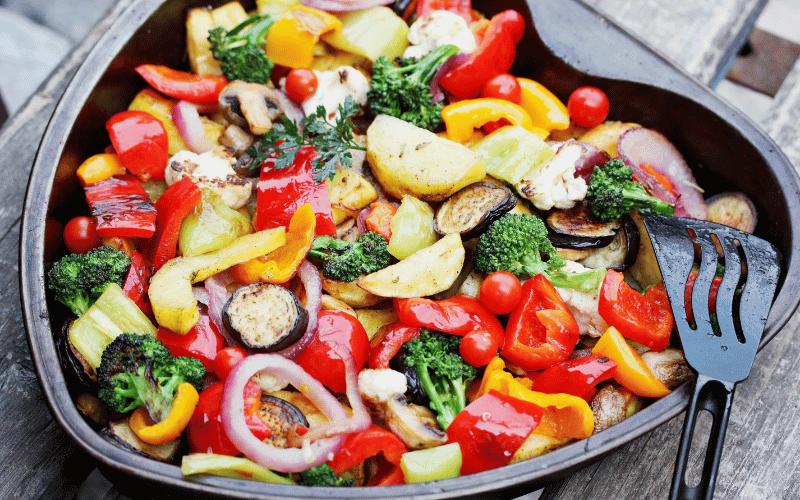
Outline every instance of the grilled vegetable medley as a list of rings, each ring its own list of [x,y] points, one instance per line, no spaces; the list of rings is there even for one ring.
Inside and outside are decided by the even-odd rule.
[[[154,459],[181,465],[184,475],[213,474],[256,481],[323,486],[381,486],[436,480],[480,472],[534,457],[613,426],[692,376],[674,337],[670,304],[640,215],[654,213],[713,220],[753,231],[757,219],[753,203],[741,193],[718,195],[708,207],[687,163],[665,136],[617,116],[602,88],[582,87],[558,97],[538,82],[510,73],[527,28],[523,16],[511,9],[485,17],[464,0],[361,1],[347,0],[258,0],[256,12],[246,12],[239,2],[187,12],[186,33],[189,67],[137,66],[143,90],[106,124],[109,144],[77,169],[89,212],[65,222],[63,239],[69,252],[50,266],[46,282],[71,317],[59,338],[63,366],[83,387],[75,403],[110,441]]]

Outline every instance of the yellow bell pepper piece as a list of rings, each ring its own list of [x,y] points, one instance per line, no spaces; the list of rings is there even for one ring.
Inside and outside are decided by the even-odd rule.
[[[299,208],[291,218],[288,227],[285,244],[262,257],[258,257],[231,267],[230,272],[233,279],[242,284],[248,284],[260,281],[271,283],[284,283],[295,275],[299,266],[305,258],[315,238],[316,217],[310,204],[306,203]]]
[[[505,100],[492,98],[481,98],[477,99],[465,100],[445,106],[442,110],[442,117],[446,127],[449,139],[462,144],[466,143],[473,135],[473,131],[487,123],[499,120],[504,118],[514,125],[520,126],[542,138],[546,137],[550,132],[534,125],[528,113],[520,106]]]
[[[517,78],[521,88],[521,100],[520,105],[528,113],[532,120],[534,126],[547,130],[564,130],[568,128],[570,124],[570,118],[567,107],[551,92],[538,82],[529,79],[521,78]]]
[[[154,423],[144,407],[138,407],[132,414],[129,420],[130,429],[144,442],[155,445],[164,444],[179,438],[181,434],[188,424],[199,400],[199,394],[192,384],[183,381],[177,388],[172,407],[166,418],[162,422]]]
[[[118,158],[117,154],[104,154],[92,155],[78,167],[76,174],[82,186],[90,185],[109,178],[114,175],[121,175],[126,173],[126,170]]]
[[[613,377],[616,381],[635,394],[640,396],[657,398],[665,396],[671,392],[662,382],[655,377],[637,352],[628,343],[617,329],[613,327],[609,327],[592,350],[593,354],[610,359],[617,364]]]
[[[334,16],[326,12],[302,5],[295,5],[284,12],[269,30],[266,41],[266,55],[276,64],[294,68],[304,68],[311,65],[313,58],[314,48],[322,34],[332,31],[337,31],[341,29],[341,21]]]
[[[544,409],[542,420],[533,432],[539,434],[550,436],[557,439],[570,438],[581,439],[590,436],[594,430],[594,416],[587,402],[581,398],[567,394],[547,394],[531,390],[532,381],[527,378],[516,378],[510,373],[503,370],[505,363],[498,357],[499,363],[494,360],[487,366],[481,386],[476,398],[493,389],[503,394],[536,404]]]

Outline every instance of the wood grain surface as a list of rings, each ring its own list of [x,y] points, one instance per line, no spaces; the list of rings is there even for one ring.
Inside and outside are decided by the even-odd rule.
[[[0,166],[3,170],[0,194],[4,202],[0,210],[0,295],[0,348],[4,354],[0,365],[0,459],[0,499],[123,499],[128,497],[101,480],[92,482],[96,490],[88,490],[84,479],[95,470],[93,462],[53,423],[36,381],[21,321],[17,262],[20,214],[30,168],[49,116],[73,73],[99,36],[133,0],[120,0],[67,58],[22,109],[0,131]],[[797,406],[800,377],[800,318],[796,315],[778,336],[758,355],[750,377],[737,388],[715,499],[800,499],[800,460],[796,457],[800,436],[800,411]],[[744,39],[741,30],[749,26],[765,0],[587,0],[655,46],[705,82],[712,82]],[[683,418],[678,418],[638,439],[612,455],[545,489],[543,499],[666,499]],[[776,97],[774,108],[763,126],[781,146],[797,168],[800,164],[800,64],[796,65]]]

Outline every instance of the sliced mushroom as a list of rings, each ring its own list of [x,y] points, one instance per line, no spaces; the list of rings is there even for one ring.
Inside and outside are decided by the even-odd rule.
[[[622,421],[626,418],[626,413],[627,399],[621,391],[610,385],[606,385],[598,391],[591,400],[590,404],[594,417],[595,424],[594,433],[600,432]]]
[[[435,230],[441,235],[459,233],[465,241],[479,235],[485,231],[490,224],[515,207],[517,203],[516,198],[508,188],[487,182],[478,182],[465,187],[447,199],[437,210],[435,218]]]
[[[407,402],[403,395],[397,394],[388,401],[385,410],[385,421],[388,428],[393,432],[406,444],[409,449],[422,449],[441,445],[447,441],[447,436],[438,426],[434,413],[426,407]]]
[[[235,291],[223,309],[223,323],[233,338],[247,348],[260,352],[274,352],[289,347],[300,339],[305,332],[308,322],[308,313],[294,294],[285,288],[277,285],[259,282],[241,287]]]
[[[219,139],[220,143],[230,148],[238,154],[242,153],[252,145],[254,141],[254,137],[238,125],[234,124],[227,126]]]
[[[172,462],[180,446],[180,439],[176,439],[165,444],[157,445],[152,445],[141,441],[131,429],[127,418],[122,420],[111,422],[101,430],[101,436],[110,442],[122,448],[143,456],[168,463]]]
[[[301,411],[294,405],[283,399],[265,394],[261,395],[261,404],[259,410],[259,416],[269,427],[272,433],[267,442],[278,448],[286,448],[288,445],[290,433],[294,432],[297,426],[309,427],[309,423]]]
[[[227,85],[220,93],[218,99],[220,107],[225,117],[232,123],[242,127],[248,127],[254,135],[262,135],[268,132],[272,127],[274,122],[284,111],[274,90],[264,85],[256,83],[251,83],[235,80]]]
[[[681,350],[678,349],[668,348],[660,352],[649,351],[642,354],[642,359],[655,377],[667,386],[668,388],[673,389],[692,377],[693,373],[688,364]]]

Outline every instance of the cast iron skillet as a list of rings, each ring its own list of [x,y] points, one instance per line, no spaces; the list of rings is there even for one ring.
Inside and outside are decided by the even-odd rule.
[[[91,454],[120,487],[195,498],[367,498],[377,494],[384,498],[507,498],[530,491],[548,481],[570,474],[681,413],[687,404],[689,389],[685,385],[626,420],[599,434],[531,460],[487,472],[437,482],[376,489],[313,488],[263,484],[222,478],[183,479],[179,468],[131,454],[105,441],[77,412],[58,359],[53,337],[65,318],[63,309],[47,301],[44,279],[44,241],[46,216],[65,221],[75,215],[88,213],[74,171],[83,159],[102,150],[108,141],[104,125],[107,118],[126,107],[143,83],[132,68],[145,62],[185,68],[184,18],[187,7],[209,5],[208,0],[141,0],[126,10],[93,49],[65,92],[46,131],[31,176],[23,216],[20,265],[23,311],[33,360],[51,411],[62,428]],[[761,130],[713,94],[709,89],[630,34],[578,0],[502,2],[502,7],[488,1],[476,1],[476,8],[488,15],[510,7],[529,17],[525,38],[520,44],[513,74],[537,79],[565,101],[571,91],[584,84],[603,88],[611,100],[612,119],[636,122],[662,132],[681,150],[707,194],[735,190],[747,192],[758,206],[759,220],[756,234],[774,243],[782,253],[782,278],[761,345],[769,341],[788,320],[800,301],[800,284],[785,277],[800,275],[800,237],[790,222],[800,219],[799,180],[788,160]]]

